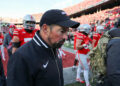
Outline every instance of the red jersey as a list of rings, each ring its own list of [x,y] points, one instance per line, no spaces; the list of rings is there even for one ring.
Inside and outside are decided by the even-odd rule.
[[[75,32],[74,35],[74,50],[76,50],[76,40],[78,32]]]
[[[81,33],[78,34],[76,39],[82,40],[82,41],[81,45],[85,44],[89,45],[90,41],[91,41],[89,37]],[[78,50],[78,53],[82,54],[86,54],[91,50],[89,49],[81,48],[83,49]]]
[[[2,45],[3,44],[4,36],[2,33],[0,36],[0,45]]]
[[[29,33],[24,29],[15,29],[13,33],[13,36],[18,36],[20,42],[20,46],[21,46],[29,41],[34,37],[35,33],[37,30],[37,29],[34,30],[30,33]]]
[[[94,47],[96,47],[100,38],[101,38],[101,35],[98,33],[94,33],[93,36],[93,40],[97,40],[96,41],[94,45]]]
[[[94,32],[96,32],[96,25],[94,28]]]

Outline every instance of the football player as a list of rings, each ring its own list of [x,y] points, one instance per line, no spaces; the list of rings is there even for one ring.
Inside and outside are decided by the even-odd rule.
[[[35,18],[31,15],[26,15],[23,19],[23,28],[22,29],[18,29],[14,30],[13,35],[12,43],[13,47],[12,49],[12,53],[14,53],[17,49],[18,48],[32,39],[35,34],[35,31],[36,33],[37,29],[35,29],[35,22],[36,24]]]

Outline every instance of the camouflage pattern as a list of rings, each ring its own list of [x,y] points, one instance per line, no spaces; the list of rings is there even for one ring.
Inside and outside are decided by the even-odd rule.
[[[109,34],[108,36],[108,31],[104,33],[104,34],[100,39],[97,46],[92,50],[90,52],[90,64],[92,73],[92,77],[91,81],[92,85],[94,82],[94,84],[99,82],[100,84],[102,82],[101,78],[103,78],[106,72],[105,62],[106,54],[106,46],[110,38]]]

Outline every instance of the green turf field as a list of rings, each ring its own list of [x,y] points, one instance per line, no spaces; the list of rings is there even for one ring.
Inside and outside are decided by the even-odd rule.
[[[64,47],[70,48],[73,49],[73,44],[64,43]]]

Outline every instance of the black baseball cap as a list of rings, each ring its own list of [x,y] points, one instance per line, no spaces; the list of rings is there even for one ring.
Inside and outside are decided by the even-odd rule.
[[[53,24],[59,25],[65,27],[77,28],[80,24],[81,23],[70,20],[69,16],[67,16],[67,15],[63,10],[55,9],[51,9],[53,10],[49,10],[44,13],[40,21],[40,26],[42,26],[44,24],[50,25]]]

